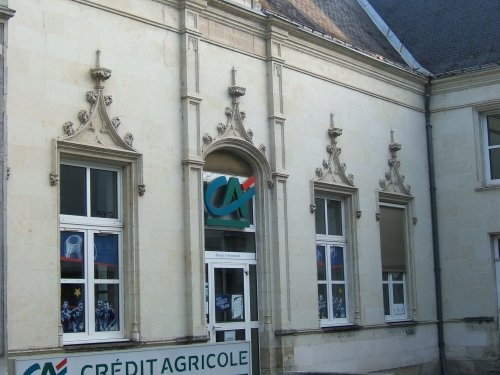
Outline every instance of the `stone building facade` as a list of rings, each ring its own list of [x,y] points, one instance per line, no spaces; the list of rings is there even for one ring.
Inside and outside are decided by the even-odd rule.
[[[356,31],[338,26],[322,10],[297,7],[296,17],[280,11],[281,1],[236,0],[43,0],[33,3],[11,0],[7,60],[7,166],[4,239],[6,332],[4,336],[10,374],[101,373],[283,374],[299,371],[345,372],[400,371],[433,374],[443,371],[443,358],[447,356],[450,373],[478,373],[494,367],[497,354],[498,326],[495,267],[497,263],[500,226],[495,210],[497,169],[487,170],[483,155],[496,164],[496,143],[483,143],[498,125],[498,68],[434,80],[401,57],[363,10],[363,2],[338,1],[358,23]],[[432,179],[429,168],[435,168],[442,272],[437,280]],[[299,23],[301,13],[312,15],[335,35],[319,32]],[[429,123],[434,127],[435,165],[428,164]],[[352,44],[357,34],[364,45]],[[477,206],[485,208],[478,218]]]

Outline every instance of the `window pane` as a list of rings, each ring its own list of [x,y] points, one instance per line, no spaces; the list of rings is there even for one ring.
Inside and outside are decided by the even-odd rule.
[[[488,119],[488,140],[489,146],[500,145],[500,115],[496,116],[488,116],[487,121]]]
[[[317,198],[316,197],[315,202],[316,207],[315,214],[316,234],[326,234],[325,210],[325,206],[324,199],[318,198]]]
[[[342,235],[342,222],[341,201],[327,200],[327,209],[328,231],[328,235]]]
[[[205,251],[241,252],[250,253],[255,253],[255,233],[249,232],[211,230],[207,229],[205,232]]]
[[[95,317],[96,331],[116,331],[120,329],[119,314],[118,308],[119,306],[119,284],[95,284]]]
[[[331,247],[330,250],[331,273],[331,280],[342,281],[344,280],[344,268],[343,247]]]
[[[258,315],[257,292],[257,284],[256,265],[251,265],[249,266],[250,274],[250,307],[251,321],[258,321]]]
[[[382,265],[383,269],[389,269],[406,270],[405,241],[406,214],[403,207],[394,207],[384,206],[380,205],[380,230],[382,254]]]
[[[492,180],[495,179],[500,179],[500,148],[489,149],[490,167],[490,175]]]
[[[61,322],[64,333],[70,333],[85,332],[85,324],[86,320],[85,315],[85,299],[84,284],[61,284]]]
[[[383,295],[384,311],[384,315],[390,315],[390,311],[389,294],[389,288],[388,284],[383,284]]]
[[[333,313],[335,318],[345,318],[346,316],[345,294],[345,290],[344,285],[332,285],[332,301]]]
[[[328,318],[327,297],[327,288],[326,284],[322,284],[318,285],[318,308],[319,318],[322,319],[326,319]]]
[[[94,277],[97,279],[119,279],[119,262],[118,239],[118,234],[112,234],[94,233]]]
[[[60,246],[60,255],[61,277],[63,279],[84,279],[85,240],[83,232],[65,231],[61,231]]]
[[[393,284],[393,302],[396,304],[403,304],[404,302],[404,285],[402,284]]]
[[[63,214],[70,215],[87,216],[86,205],[86,168],[66,165],[61,165],[60,168],[60,213]]]
[[[217,323],[221,322],[222,323],[242,321],[245,321],[244,290],[244,272],[243,268],[215,268],[214,271],[216,315],[215,319]]]
[[[117,207],[118,203],[117,198],[117,172],[104,170],[91,169],[91,217],[114,218],[118,217]]]
[[[317,274],[318,280],[326,280],[326,265],[325,250],[325,246],[319,245],[317,245],[316,253],[317,261]]]
[[[404,274],[400,272],[396,273],[392,273],[391,275],[392,277],[392,281],[403,281],[403,276]]]

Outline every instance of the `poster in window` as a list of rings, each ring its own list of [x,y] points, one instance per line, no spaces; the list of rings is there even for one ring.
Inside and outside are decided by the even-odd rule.
[[[118,234],[96,234],[94,236],[94,261],[96,278],[103,279],[115,279],[119,277],[118,270]]]
[[[333,247],[330,251],[331,273],[332,280],[344,280],[344,266],[343,247]]]
[[[242,319],[245,317],[243,316],[244,312],[243,295],[236,295],[236,294],[231,296],[231,304],[232,318],[233,320]]]
[[[72,333],[85,332],[85,292],[83,284],[61,284],[61,308],[60,315],[62,328],[64,333]]]
[[[334,285],[333,287],[332,285],[332,291],[333,297],[332,302],[333,314],[335,318],[345,318],[346,316],[346,307],[345,294],[345,290],[343,286]]]
[[[216,311],[226,311],[230,310],[231,306],[231,295],[229,294],[216,294],[215,299],[215,303]]]
[[[120,329],[119,320],[119,313],[118,309],[119,303],[119,286],[115,284],[97,284],[95,287],[95,329],[97,332],[108,331],[116,331]]]
[[[61,273],[61,278],[69,279],[70,278],[79,279],[83,278],[84,272],[84,268],[83,263],[85,255],[85,240],[83,232],[69,231],[61,231],[60,238],[60,251]]]

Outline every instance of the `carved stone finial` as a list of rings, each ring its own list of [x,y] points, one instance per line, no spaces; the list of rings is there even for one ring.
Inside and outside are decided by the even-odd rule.
[[[89,113],[85,110],[80,110],[78,114],[78,118],[79,118],[82,124],[84,124],[88,122],[90,118],[90,117]]]
[[[59,174],[55,173],[50,173],[49,178],[51,187],[52,186],[56,186],[59,182]]]
[[[110,78],[111,76],[111,70],[100,66],[100,55],[101,51],[97,49],[96,54],[96,68],[92,68],[90,71],[92,78],[96,80],[98,89],[103,89],[102,82]]]
[[[213,139],[212,140],[212,136],[211,136],[207,133],[203,136],[203,140],[205,144],[209,144],[211,143]]]
[[[74,128],[73,127],[73,122],[69,121],[68,121],[63,124],[63,129],[66,136],[70,136],[74,134],[75,132]]]
[[[125,134],[124,139],[125,143],[131,147],[133,147],[133,142],[134,138],[132,134],[132,133],[129,132]]]
[[[262,143],[259,147],[259,151],[263,154],[267,153],[266,152],[266,146],[263,144]]]
[[[146,191],[146,185],[144,184],[139,184],[138,187],[138,192],[139,196],[144,196],[144,195]]]
[[[111,123],[114,129],[117,130],[121,124],[121,121],[119,117],[114,117],[111,119]]]

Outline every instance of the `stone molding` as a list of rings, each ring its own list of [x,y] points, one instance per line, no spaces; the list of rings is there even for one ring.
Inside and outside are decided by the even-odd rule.
[[[342,135],[342,128],[336,128],[334,124],[334,114],[332,113],[330,117],[330,127],[328,130],[328,134],[330,138],[330,143],[326,148],[328,155],[328,159],[324,159],[321,167],[316,168],[314,181],[326,182],[354,187],[354,177],[352,174],[346,175],[345,171],[346,169],[346,165],[340,161],[341,148],[337,146],[337,137]]]

